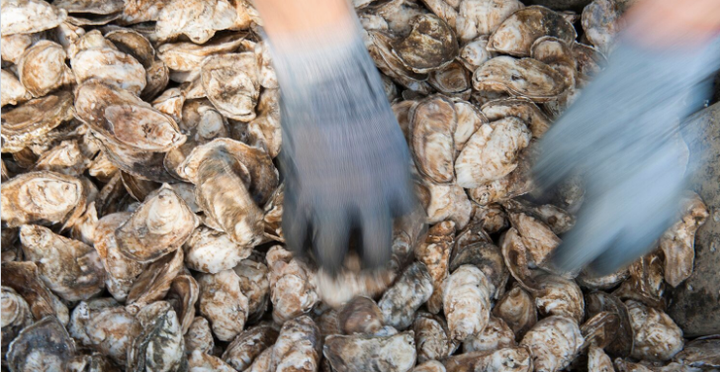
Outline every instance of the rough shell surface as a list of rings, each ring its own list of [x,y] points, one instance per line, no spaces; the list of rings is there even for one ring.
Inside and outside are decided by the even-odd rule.
[[[490,305],[491,286],[484,273],[474,266],[470,265],[463,265],[453,272],[443,283],[443,307],[450,331],[452,340],[463,341],[468,337],[482,331],[486,327],[489,320],[491,304]]]
[[[561,14],[541,6],[528,6],[517,11],[507,18],[489,38],[488,50],[520,57],[530,56],[530,48],[537,39],[543,36],[553,36],[568,43],[573,41],[576,37],[576,32],[571,23],[564,19]]]
[[[648,307],[639,302],[630,300],[626,302],[630,318],[630,322],[635,334],[634,339],[634,346],[632,356],[636,358],[655,361],[666,361],[670,359],[683,348],[684,341],[682,337],[682,331],[669,316],[660,310]]]
[[[543,319],[527,332],[521,341],[519,345],[528,347],[533,357],[534,366],[537,371],[558,371],[567,367],[574,358],[580,349],[584,341],[579,328],[576,322],[569,318],[558,316],[552,316]]]
[[[384,323],[392,326],[399,330],[403,330],[410,326],[413,320],[413,316],[416,310],[429,299],[433,292],[432,279],[426,266],[421,263],[414,263],[408,267],[398,279],[393,286],[388,289],[383,295],[378,304],[384,316]]]
[[[412,332],[405,332],[386,337],[368,337],[332,335],[326,338],[323,349],[323,353],[330,362],[333,369],[339,372],[360,372],[372,369],[383,372],[407,372],[415,365],[416,353]]]

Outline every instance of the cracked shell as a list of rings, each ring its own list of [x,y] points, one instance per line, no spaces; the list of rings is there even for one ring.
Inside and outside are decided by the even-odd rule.
[[[546,64],[531,58],[524,58],[518,59],[507,56],[499,56],[487,61],[476,70],[473,76],[473,86],[475,90],[482,92],[493,92],[515,96],[526,97],[534,102],[541,103],[555,100],[569,88],[563,76]]]
[[[48,287],[66,301],[86,300],[104,290],[105,272],[99,257],[94,248],[79,241],[73,240],[53,233],[50,229],[36,225],[23,225],[20,229],[20,238],[26,259],[35,262],[38,266],[40,277]]]
[[[238,371],[245,371],[261,353],[267,349],[272,349],[273,345],[278,337],[279,333],[270,323],[262,323],[240,333],[227,347],[222,355],[222,359]]]
[[[225,270],[214,274],[203,274],[199,277],[198,282],[200,286],[200,293],[199,308],[201,313],[211,322],[213,333],[220,341],[230,341],[243,330],[248,314],[248,298],[242,293],[239,282],[239,276],[232,270]]]
[[[337,316],[340,328],[346,335],[361,334],[373,334],[379,331],[383,326],[382,313],[375,301],[370,298],[363,296],[358,296],[349,301],[339,312]]]
[[[447,357],[457,349],[458,343],[450,339],[450,332],[444,319],[438,316],[424,312],[418,312],[412,326],[417,353],[417,358],[418,364],[433,360],[441,360]]]
[[[13,227],[31,223],[47,224],[68,223],[77,218],[84,210],[86,198],[82,181],[77,178],[47,171],[40,171],[21,174],[3,183],[1,188],[2,212],[2,220],[7,223],[9,227]]]
[[[454,33],[446,23],[435,15],[424,14],[414,18],[412,29],[406,37],[393,43],[393,52],[408,69],[421,74],[442,68],[450,64],[459,53],[458,42]]]
[[[458,185],[467,188],[475,188],[500,179],[506,176],[518,167],[518,154],[530,144],[531,134],[524,122],[514,117],[507,117],[488,124],[484,124],[472,135],[455,161],[455,169]]]
[[[1,271],[2,275],[2,285],[12,288],[27,301],[34,319],[41,319],[47,316],[51,316],[58,319],[63,324],[67,324],[69,320],[69,314],[67,306],[53,293],[48,289],[40,279],[39,275],[39,271],[35,263],[25,261],[23,262],[3,262]]]
[[[320,332],[317,326],[309,316],[301,316],[284,323],[280,331],[275,344],[272,349],[271,358],[271,365],[276,372],[310,372],[317,371],[321,357],[322,343]]]
[[[445,361],[445,365],[447,372],[497,371],[518,372],[529,372],[533,371],[533,363],[532,356],[527,348],[523,347],[510,347],[492,351],[481,351],[462,354],[452,357]]]
[[[54,28],[63,22],[67,17],[67,12],[53,5],[41,0],[7,0],[2,3],[4,21],[0,30],[2,37],[17,34],[30,34]]]
[[[490,51],[521,57],[526,57],[530,55],[530,48],[537,39],[544,36],[552,36],[568,43],[573,42],[577,36],[575,29],[562,15],[542,6],[528,6],[517,11],[503,21],[496,31],[490,36],[487,48]]]
[[[405,372],[410,370],[415,363],[416,353],[412,331],[385,337],[366,337],[333,335],[326,337],[323,353],[334,370],[338,372],[361,372],[371,370],[376,370],[380,372]]]
[[[187,370],[187,360],[184,350],[184,340],[181,331],[181,326],[174,311],[169,303],[161,301],[144,306],[137,314],[137,318],[142,328],[141,334],[132,340],[132,346],[128,353],[128,371],[137,372],[152,370],[162,371]]]
[[[403,330],[410,326],[413,320],[414,315],[418,308],[428,300],[431,296],[433,291],[432,278],[429,273],[427,268],[423,263],[417,262],[409,266],[398,279],[393,286],[388,289],[383,295],[378,303],[383,315],[385,324],[392,326],[399,330]]]
[[[87,302],[82,301],[73,310],[68,328],[69,334],[83,345],[95,349],[122,366],[127,365],[127,351],[131,346],[134,339],[140,335],[142,328],[135,316],[129,313],[126,308],[111,299],[105,298],[97,298]]]
[[[683,215],[681,219],[673,225],[661,236],[659,244],[664,256],[664,277],[666,282],[673,287],[676,287],[692,275],[695,252],[694,246],[695,234],[700,227],[704,224],[709,215],[709,210],[697,194],[690,192],[684,196],[682,201],[683,205]]]
[[[426,234],[419,244],[414,248],[414,254],[417,260],[425,264],[432,279],[433,287],[433,292],[427,303],[428,310],[433,314],[437,314],[442,309],[443,293],[443,281],[448,277],[448,269],[451,251],[455,242],[454,238],[456,231],[454,222],[450,221],[444,221],[429,228]]]
[[[251,51],[242,53],[230,53],[210,56],[204,60],[201,70],[202,85],[208,98],[221,113],[231,119],[247,122],[256,118],[255,106],[257,105],[260,93],[259,72],[255,55]]]
[[[626,303],[630,319],[630,323],[634,332],[634,346],[632,354],[633,357],[641,360],[660,361],[665,361],[669,360],[683,348],[684,343],[682,331],[670,317],[662,311],[654,308],[648,307],[637,301],[629,300]]]
[[[452,340],[463,341],[469,337],[482,331],[486,326],[489,320],[491,305],[490,300],[491,294],[491,285],[483,272],[473,265],[462,265],[449,276],[443,283],[443,307],[450,331]]]
[[[453,182],[454,139],[457,123],[457,114],[453,103],[447,98],[440,96],[433,96],[419,102],[414,108],[411,114],[411,149],[419,171],[438,184]]]
[[[69,361],[74,355],[76,350],[75,343],[63,326],[55,317],[48,316],[22,330],[10,345],[7,355],[7,363],[11,371],[63,371]]]
[[[19,79],[23,86],[35,97],[41,97],[67,83],[75,81],[72,77],[72,72],[65,63],[66,54],[61,45],[51,41],[42,40],[25,50],[18,63],[17,67]]]
[[[142,263],[150,262],[176,250],[188,239],[199,223],[198,219],[185,203],[173,190],[171,186],[165,184],[161,188],[149,195],[129,219],[116,230],[115,234],[117,241],[118,247],[123,254]]]
[[[569,318],[558,316],[551,316],[541,320],[531,329],[527,332],[519,345],[528,347],[532,355],[536,371],[552,372],[561,370],[567,367],[580,350],[584,340],[576,322]]]
[[[69,120],[73,117],[72,107],[73,103],[73,94],[67,91],[60,91],[54,94],[50,94],[43,97],[30,100],[8,111],[3,112],[2,119],[2,152],[16,153],[20,151],[27,146],[36,143],[42,143],[47,140],[46,135],[61,124]]]
[[[194,230],[190,237],[185,243],[184,247],[185,251],[185,262],[188,268],[205,273],[217,273],[224,270],[231,269],[250,255],[252,248],[247,246],[242,246],[233,242],[227,234],[202,226]]]

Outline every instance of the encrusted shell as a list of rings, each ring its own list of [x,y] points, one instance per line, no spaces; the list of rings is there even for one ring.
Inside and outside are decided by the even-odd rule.
[[[216,337],[223,341],[230,341],[243,330],[248,314],[248,298],[241,292],[238,275],[232,270],[225,270],[214,274],[203,274],[199,277],[198,282],[200,286],[200,294],[199,307],[200,311],[211,323],[213,332]]]
[[[63,223],[69,221],[83,212],[85,199],[83,183],[79,179],[54,172],[42,171],[21,174],[2,184],[2,220],[12,227],[30,223],[48,224]]]
[[[486,326],[489,320],[491,304],[490,300],[491,294],[491,285],[483,272],[475,266],[469,265],[462,265],[449,276],[443,284],[443,307],[452,339],[462,341],[468,337],[482,331]]]
[[[431,297],[433,290],[432,279],[427,268],[423,263],[417,262],[408,267],[398,279],[393,286],[388,289],[383,295],[378,304],[384,316],[384,323],[392,326],[399,330],[404,330],[412,323],[414,314],[417,309]]]
[[[508,116],[513,116],[522,120],[529,128],[534,138],[541,138],[550,127],[551,122],[538,106],[530,100],[522,97],[511,98],[495,100],[485,103],[482,107],[482,111],[490,122],[502,119]]]
[[[33,315],[26,300],[10,287],[2,286],[1,304],[2,326],[2,352],[4,356],[7,352],[8,346],[15,338],[21,330],[33,323]]]
[[[332,335],[326,338],[323,353],[334,370],[338,372],[361,372],[373,369],[382,372],[407,372],[413,367],[416,357],[414,341],[412,331],[385,337],[368,337]]]
[[[182,370],[187,368],[187,360],[184,350],[185,346],[180,324],[176,314],[169,303],[161,301],[144,306],[137,314],[137,318],[142,328],[140,335],[132,340],[132,346],[128,353],[128,370],[135,371],[154,370],[163,371]]]
[[[669,316],[660,310],[648,307],[637,301],[630,300],[626,302],[630,319],[630,323],[634,331],[634,345],[632,356],[639,359],[658,361],[666,361],[670,359],[682,349],[684,344],[683,335],[682,331]]]
[[[2,114],[2,152],[18,152],[27,146],[36,142],[42,143],[46,140],[45,136],[64,122],[70,120],[73,115],[72,109],[73,95],[67,91],[60,91],[54,94],[50,94],[43,97],[30,100]]]
[[[261,353],[272,346],[277,338],[279,333],[275,330],[271,324],[263,323],[246,330],[239,334],[227,347],[222,355],[222,359],[238,371],[245,371]]]
[[[195,318],[196,310],[196,306],[199,296],[199,285],[195,279],[188,273],[181,273],[173,278],[167,295],[166,299],[173,307],[180,321],[183,334],[186,334]]]
[[[238,15],[232,5],[227,0],[195,1],[175,0],[167,3],[159,12],[157,17],[156,36],[162,41],[172,39],[184,34],[192,41],[198,44],[202,44],[209,40],[217,31],[232,28],[235,24]]]
[[[145,267],[143,272],[134,281],[128,293],[126,303],[136,309],[145,305],[164,298],[169,290],[173,280],[182,269],[183,257],[183,250],[175,250],[177,251],[164,256]]]
[[[55,317],[48,316],[22,330],[10,345],[7,355],[7,363],[11,371],[63,371],[76,350],[75,343],[63,326]]]
[[[429,229],[424,238],[414,249],[415,257],[426,265],[433,282],[433,292],[427,304],[428,309],[431,313],[436,314],[441,310],[443,298],[443,292],[442,288],[443,282],[448,275],[448,269],[450,258],[450,253],[454,245],[455,225],[452,221],[444,221],[433,226]]]
[[[26,89],[16,76],[12,72],[2,68],[0,77],[3,82],[3,88],[0,92],[1,98],[1,107],[9,104],[14,105],[24,102],[30,99],[32,96]]]
[[[185,243],[184,247],[185,251],[185,261],[188,267],[194,270],[212,274],[235,267],[238,263],[249,256],[251,252],[251,247],[244,247],[230,240],[229,235],[204,227],[200,227],[194,231],[190,237]]]
[[[541,315],[545,316],[558,315],[564,316],[573,319],[579,323],[583,318],[585,305],[582,293],[579,286],[572,280],[567,279],[557,275],[542,275],[534,279],[538,285],[538,290],[535,294],[535,303]]]
[[[128,257],[121,253],[117,245],[117,241],[115,237],[115,230],[121,225],[130,217],[131,213],[127,212],[107,214],[98,221],[96,226],[94,247],[97,251],[107,274],[106,277],[106,285],[108,290],[115,299],[119,301],[125,300],[135,279],[143,272],[144,265]]]
[[[184,337],[185,343],[186,353],[190,353],[196,350],[207,353],[211,352],[214,348],[214,341],[211,329],[209,323],[206,318],[199,316],[194,318]]]
[[[536,370],[552,372],[561,370],[567,367],[575,357],[579,351],[584,341],[577,323],[572,319],[560,316],[552,316],[543,319],[527,332],[521,341],[519,345],[528,347],[533,357],[534,365]]]
[[[542,6],[529,6],[517,11],[507,18],[489,38],[487,50],[522,57],[530,56],[530,48],[537,39],[543,36],[553,36],[568,43],[573,41],[577,37],[574,27],[562,15]]]

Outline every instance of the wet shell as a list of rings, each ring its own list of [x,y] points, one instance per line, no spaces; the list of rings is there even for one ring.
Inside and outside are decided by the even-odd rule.
[[[482,331],[486,326],[489,320],[490,310],[491,285],[483,272],[471,265],[463,265],[453,272],[443,283],[443,307],[451,334],[451,338],[462,342],[469,337]]]
[[[0,77],[3,83],[3,88],[0,92],[1,96],[1,105],[4,106],[9,104],[14,105],[27,101],[32,97],[31,95],[12,72],[2,69]]]
[[[552,36],[568,43],[574,41],[577,35],[572,24],[562,17],[562,15],[542,6],[529,6],[517,11],[507,18],[489,38],[487,50],[520,57],[530,56],[530,48],[535,40],[543,36]]]
[[[513,116],[522,120],[529,128],[534,138],[541,138],[549,128],[551,122],[538,106],[528,99],[519,97],[517,98],[510,98],[490,101],[482,106],[482,111],[487,117],[490,122],[502,119],[508,116]]]
[[[380,372],[405,372],[410,370],[415,363],[416,353],[412,331],[385,337],[376,337],[364,338],[357,336],[347,336],[333,335],[326,338],[323,353],[330,363],[333,369],[338,372],[359,372],[373,370]]]
[[[247,259],[242,261],[236,266],[233,269],[240,278],[240,288],[244,295],[248,297],[249,305],[249,319],[253,319],[261,317],[267,309],[270,295],[270,285],[268,277],[269,270],[267,266],[261,262],[254,261],[253,259]]]
[[[378,304],[383,314],[385,324],[390,325],[399,330],[404,330],[412,323],[415,311],[430,298],[433,291],[432,279],[425,264],[417,262],[409,266],[393,285],[383,295]]]
[[[435,15],[424,14],[419,16],[412,21],[413,25],[409,35],[393,44],[393,51],[406,67],[417,73],[426,73],[443,67],[452,62],[459,52],[458,42],[455,35],[447,24]]]
[[[86,302],[80,302],[73,311],[68,330],[73,337],[83,345],[94,349],[111,358],[117,363],[124,366],[127,362],[127,351],[131,346],[134,339],[140,335],[142,328],[138,320],[123,307],[110,299],[104,299],[100,298]]]
[[[180,321],[183,334],[187,333],[195,317],[195,310],[199,295],[199,285],[193,277],[187,273],[182,273],[179,275],[175,276],[171,283],[166,299],[173,307]]]
[[[418,103],[411,115],[411,148],[419,171],[438,184],[451,182],[454,178],[453,170],[454,150],[454,135],[457,124],[457,115],[453,103],[448,99],[441,96],[433,96]]]
[[[559,316],[552,316],[543,319],[527,332],[519,345],[528,347],[533,357],[534,365],[536,371],[545,371],[552,372],[561,370],[567,367],[577,354],[582,346],[584,340],[577,324],[572,320],[568,318]]]
[[[181,331],[181,326],[174,311],[169,303],[162,301],[158,301],[143,307],[136,316],[142,328],[142,332],[138,337],[133,339],[132,346],[128,353],[128,371],[143,371],[150,370],[165,371],[182,370],[187,368],[187,361],[184,351],[184,341]]]
[[[688,193],[683,200],[684,208],[682,219],[669,228],[660,238],[660,247],[663,251],[665,267],[664,268],[664,275],[665,281],[673,287],[676,287],[692,274],[694,259],[694,246],[695,234],[699,227],[703,225],[709,215],[709,211],[698,195],[694,193]]]
[[[154,301],[162,299],[166,296],[174,279],[182,269],[183,258],[183,254],[182,250],[177,250],[149,264],[133,283],[128,294],[126,303],[136,309]]]
[[[322,341],[318,327],[309,316],[301,316],[283,324],[275,344],[272,349],[271,360],[272,370],[279,372],[312,372],[317,371],[321,356]]]
[[[225,270],[215,274],[203,274],[199,277],[198,282],[200,286],[200,296],[199,307],[200,311],[211,323],[213,332],[216,337],[223,341],[230,341],[243,330],[248,314],[248,298],[241,292],[238,275],[233,270]]]
[[[497,317],[505,321],[512,330],[513,333],[519,338],[523,336],[528,330],[534,326],[537,321],[537,313],[532,296],[518,285],[515,285],[510,291],[506,292],[504,296],[499,299],[492,311],[493,316]]]
[[[296,259],[292,258],[292,254],[280,246],[274,246],[268,252],[266,258],[270,272],[270,285],[271,301],[273,305],[273,318],[275,322],[281,324],[290,319],[294,318],[310,311],[318,300],[318,296],[311,282],[313,274],[306,265]]]
[[[26,146],[36,142],[43,143],[47,134],[64,122],[72,118],[73,95],[65,90],[42,97],[30,100],[11,110],[4,112],[2,116],[2,152],[18,152]]]
[[[3,262],[1,271],[2,275],[2,285],[13,289],[26,300],[35,319],[41,319],[47,316],[51,316],[58,319],[63,324],[67,324],[69,320],[69,314],[67,306],[54,294],[48,289],[40,279],[37,266],[32,262]]]
[[[229,118],[246,122],[255,119],[256,115],[255,108],[258,102],[260,90],[259,77],[259,70],[255,55],[250,52],[235,54],[231,53],[211,56],[204,60],[201,70],[202,85],[208,98],[221,113]]]
[[[118,228],[115,233],[119,249],[123,254],[140,262],[150,262],[179,248],[189,237],[199,222],[195,215],[186,204],[173,190],[167,183],[157,191],[147,197],[141,205],[125,223]]]
[[[431,313],[436,314],[441,310],[442,306],[443,292],[442,288],[443,282],[448,275],[448,268],[451,252],[454,244],[455,224],[451,221],[446,221],[437,224],[431,227],[424,238],[419,245],[415,247],[414,253],[417,260],[425,264],[432,279],[433,283],[433,292],[427,304],[428,309]]]
[[[528,372],[533,371],[533,361],[532,356],[528,349],[524,347],[511,347],[489,352],[487,351],[481,351],[462,354],[452,357],[445,361],[445,366],[448,372],[494,371],[523,372]]]
[[[23,251],[27,260],[35,262],[38,266],[40,277],[49,288],[65,300],[70,301],[85,300],[97,294],[104,289],[104,283],[105,273],[97,252],[90,246],[78,241],[55,234],[49,229],[38,225],[23,225],[20,230],[20,237],[23,247]]]
[[[11,371],[63,371],[69,361],[75,354],[75,344],[61,323],[54,317],[48,316],[25,328],[20,333],[10,345],[7,355],[7,363]]]
[[[535,303],[541,315],[546,316],[558,315],[567,317],[573,319],[578,323],[582,321],[585,307],[583,296],[579,286],[573,280],[569,280],[557,275],[542,275],[535,279],[539,286],[538,290],[535,294]]]
[[[8,349],[10,342],[15,339],[21,330],[33,323],[33,315],[28,304],[23,297],[10,287],[3,286],[1,300],[2,328],[2,352],[4,356]]]
[[[502,319],[491,316],[485,328],[480,332],[471,336],[464,340],[463,345],[463,352],[468,353],[476,351],[492,351],[515,346],[515,336],[511,329]]]
[[[337,315],[340,328],[344,333],[349,335],[356,334],[373,334],[379,331],[383,326],[383,316],[377,304],[370,298],[362,296],[358,296],[346,304]]]
[[[159,12],[157,20],[156,35],[162,42],[185,34],[193,43],[202,44],[209,40],[217,31],[227,29],[234,26],[238,15],[233,7],[229,2],[224,0],[196,1],[175,0],[169,2]]]
[[[450,339],[450,333],[446,323],[441,317],[423,312],[419,312],[413,323],[412,327],[415,337],[415,343],[417,350],[417,360],[419,364],[430,360],[441,360],[453,353],[459,344]]]
[[[212,352],[214,348],[214,341],[209,323],[204,317],[200,316],[194,318],[184,337],[185,343],[186,353],[190,353],[196,350],[206,353]]]
[[[539,103],[555,100],[561,94],[569,88],[564,78],[549,66],[537,60],[529,58],[516,59],[508,56],[500,56],[487,61],[476,70],[473,76],[473,86],[475,90],[504,93],[514,96],[525,97]]]
[[[492,123],[482,125],[473,135],[460,153],[455,163],[455,171],[457,175],[458,185],[467,188],[474,188],[502,178],[506,176],[516,169],[518,164],[517,159],[518,153],[530,144],[531,134],[524,122],[514,117],[508,117]]]
[[[20,58],[18,65],[18,74],[21,84],[35,97],[41,97],[67,83],[71,77],[71,72],[65,63],[66,54],[61,45],[50,41],[42,40],[26,50]]]
[[[2,220],[12,227],[30,223],[52,224],[66,222],[83,212],[76,209],[84,207],[84,186],[79,179],[53,172],[44,171],[21,174],[2,184]]]
[[[669,316],[660,310],[648,307],[639,302],[630,300],[626,302],[630,319],[630,323],[634,331],[634,345],[632,356],[639,359],[655,361],[666,361],[670,359],[682,349],[684,343],[682,331]]]
[[[239,334],[227,347],[225,351],[222,355],[222,359],[238,371],[245,371],[261,353],[265,350],[272,347],[278,336],[278,331],[273,328],[271,324],[264,323],[248,329]]]
[[[200,227],[194,231],[185,244],[184,248],[186,255],[185,262],[189,268],[202,272],[214,274],[234,267],[251,253],[251,248],[239,245],[231,241],[228,235],[205,227]]]
[[[56,27],[66,19],[68,13],[44,1],[38,0],[7,0],[2,3],[4,21],[2,22],[1,33],[3,37],[16,34],[31,34]]]
[[[131,213],[127,212],[121,212],[106,215],[97,222],[95,233],[95,241],[94,246],[98,253],[107,274],[106,279],[106,285],[109,291],[116,300],[121,301],[125,300],[135,279],[143,272],[144,265],[123,255],[118,248],[115,236],[115,230],[121,225],[130,217]]]

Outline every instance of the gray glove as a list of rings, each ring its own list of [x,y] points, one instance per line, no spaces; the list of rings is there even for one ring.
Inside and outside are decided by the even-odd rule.
[[[379,74],[358,33],[355,39],[322,49],[316,45],[304,48],[299,44],[295,52],[273,49],[273,60],[281,90],[281,109],[283,144],[280,167],[286,182],[286,192],[284,201],[283,230],[287,246],[296,253],[304,253],[309,240],[315,260],[331,273],[339,268],[348,248],[351,231],[357,232],[361,241],[358,248],[364,267],[377,267],[386,264],[390,256],[393,218],[410,211],[414,204],[409,168],[410,160],[406,142],[385,94]]]
[[[584,91],[579,98],[547,133],[540,143],[542,154],[534,169],[539,187],[548,189],[573,173],[583,175],[586,187],[586,198],[578,216],[577,225],[563,238],[563,242],[553,254],[551,264],[564,271],[572,271],[589,264],[588,270],[599,275],[609,274],[651,250],[654,242],[675,218],[680,194],[684,187],[687,150],[679,139],[679,123],[700,105],[710,91],[698,85],[717,68],[717,42],[701,50],[686,50],[682,46],[668,50],[651,50],[635,45],[629,40],[622,39],[609,59],[607,68]]]

